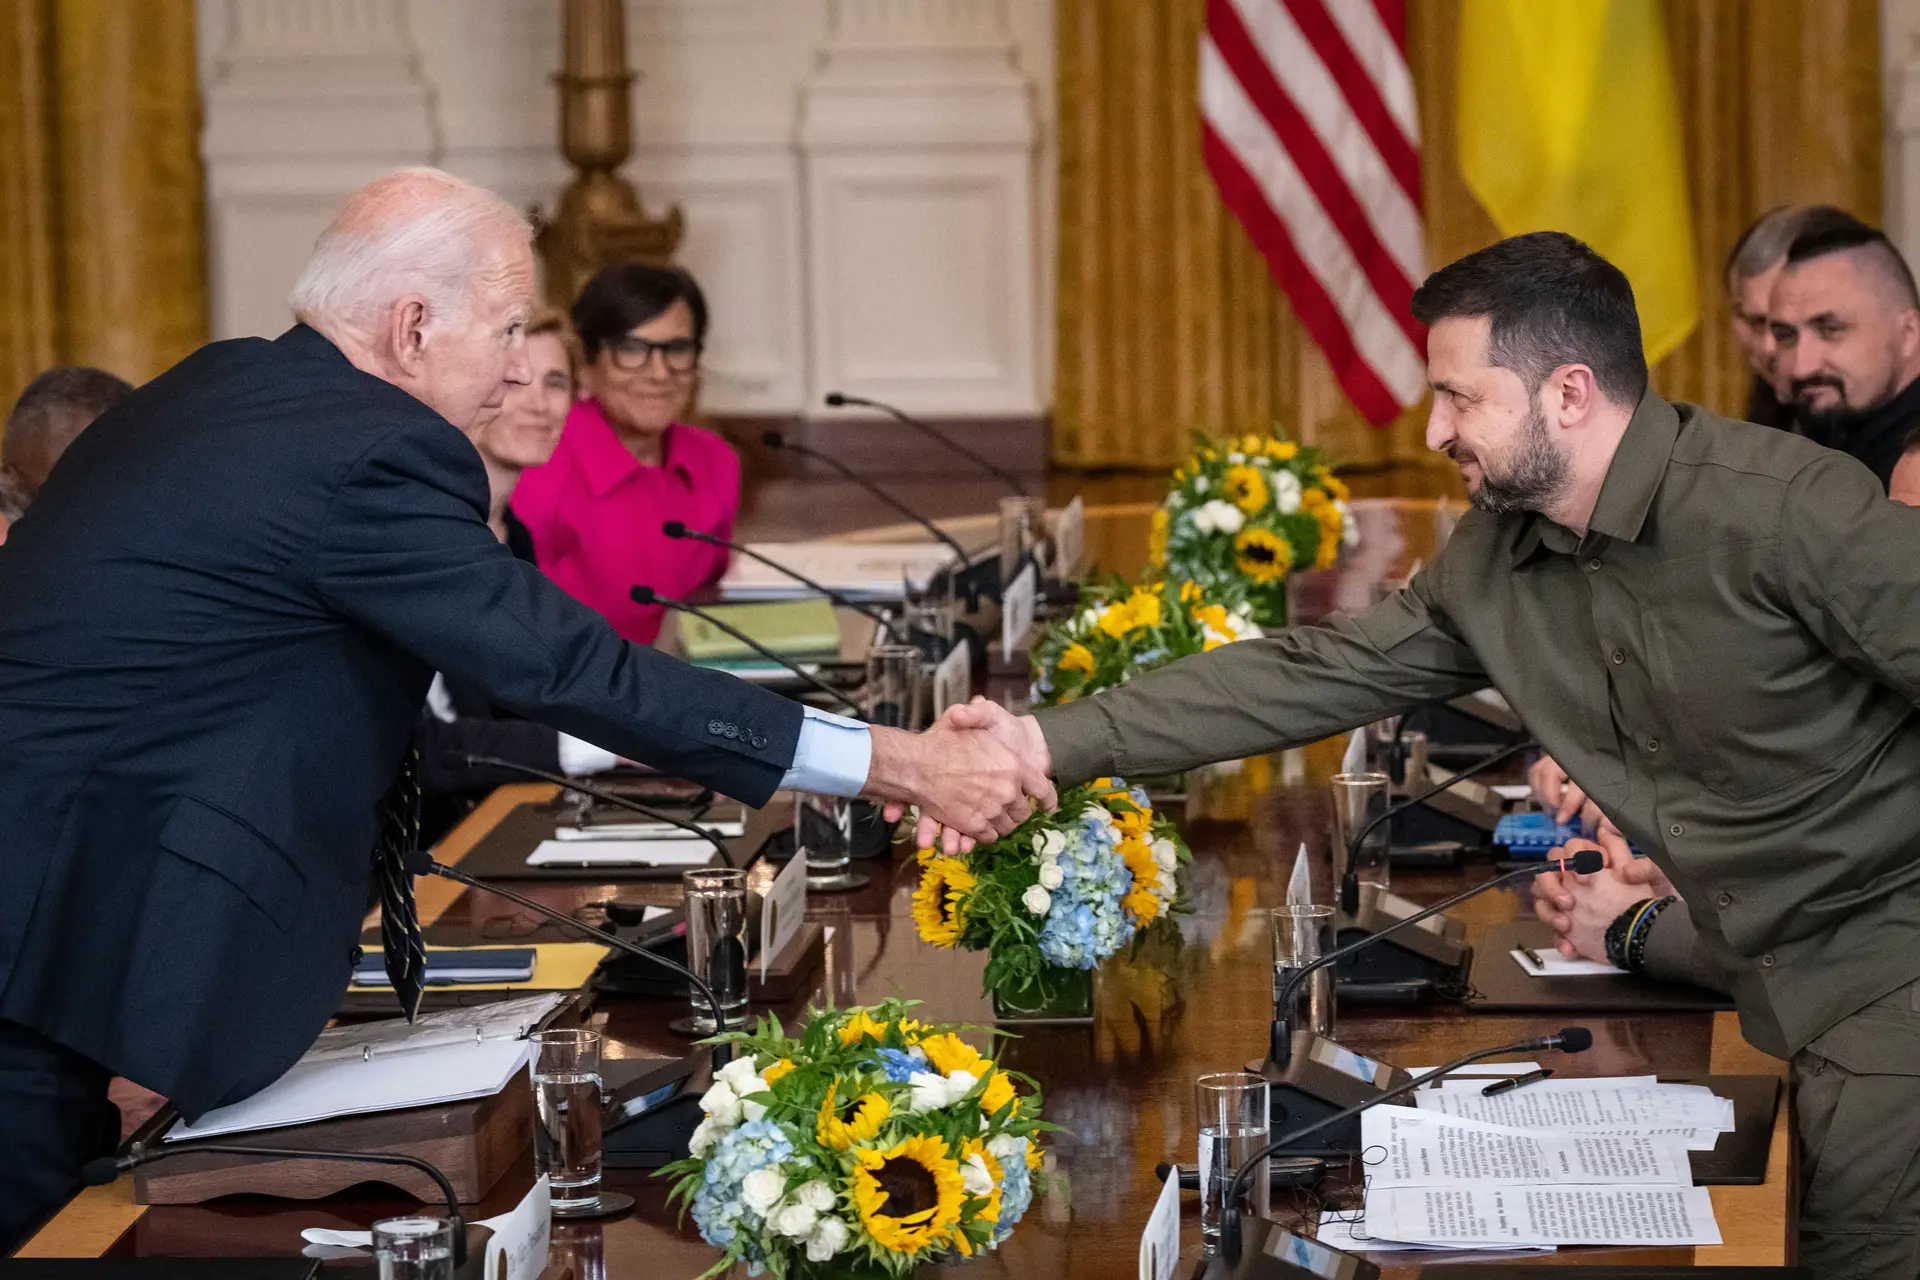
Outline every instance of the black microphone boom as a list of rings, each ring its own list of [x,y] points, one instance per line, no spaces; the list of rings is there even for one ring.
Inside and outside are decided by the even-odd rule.
[[[951,535],[870,480],[862,476],[828,454],[787,439],[779,432],[770,430],[763,433],[763,442],[770,448],[787,450],[819,461],[925,530],[951,550],[956,558],[955,573],[964,571],[971,562],[968,553]]]
[[[1346,946],[1337,948],[1306,965],[1291,971],[1285,985],[1276,991],[1274,1024],[1269,1055],[1274,1062],[1285,1062],[1291,1051],[1291,1016],[1297,991],[1307,976],[1375,943],[1401,929],[1410,927],[1467,899],[1500,886],[1552,870],[1571,871],[1577,874],[1593,874],[1604,869],[1605,857],[1599,850],[1581,850],[1568,859],[1522,868],[1479,884],[1395,921],[1386,928]]]
[[[107,1185],[134,1168],[176,1156],[214,1154],[266,1159],[291,1159],[396,1165],[416,1169],[432,1179],[443,1195],[452,1227],[453,1266],[464,1267],[467,1255],[465,1225],[456,1192],[444,1172],[424,1159],[397,1153],[357,1153],[227,1144],[197,1144],[155,1147],[137,1146],[123,1156],[103,1156],[83,1164],[80,1175],[85,1186]]]
[[[658,605],[699,618],[746,646],[756,654],[789,671],[814,688],[837,700],[856,717],[864,718],[864,710],[847,695],[795,663],[784,658],[709,612],[687,602],[666,596],[645,585],[635,585],[629,593],[634,602],[643,605]]]
[[[1359,881],[1354,857],[1368,835],[1381,824],[1459,783],[1524,751],[1538,748],[1538,741],[1528,740],[1509,747],[1454,773],[1446,779],[1419,794],[1387,808],[1363,825],[1349,841],[1347,849],[1347,867],[1341,882],[1341,908],[1349,917],[1358,911]]]
[[[689,527],[680,521],[665,521],[662,526],[662,534],[671,539],[693,540],[730,550],[763,564],[826,598],[834,605],[847,608],[860,613],[891,632],[894,628],[890,618],[869,606],[830,588],[756,551],[749,546]]]
[[[1238,1260],[1241,1252],[1239,1201],[1259,1163],[1281,1149],[1372,1107],[1410,1093],[1422,1085],[1479,1061],[1506,1054],[1557,1050],[1568,1053],[1579,1053],[1591,1047],[1593,1037],[1587,1028],[1568,1027],[1555,1034],[1471,1053],[1365,1101],[1287,1132],[1252,1155],[1240,1166],[1226,1190],[1221,1229],[1221,1257],[1230,1263]]]
[[[498,768],[558,785],[641,815],[666,825],[670,825],[700,836],[713,845],[725,866],[731,869],[736,867],[729,848],[717,834],[700,824],[664,813],[619,794],[565,775],[557,774],[498,757],[468,754],[463,758],[468,765]]]
[[[825,404],[830,407],[859,406],[877,410],[937,441],[953,452],[994,476],[1013,489],[1016,494],[1026,497],[1026,489],[1019,479],[925,421],[910,415],[893,405],[864,397],[831,391],[824,395]]]
[[[437,875],[477,890],[496,895],[564,927],[571,928],[599,942],[667,969],[684,978],[708,1005],[717,1030],[728,1026],[723,1010],[710,986],[686,967],[612,933],[598,928],[505,887],[476,877],[432,858],[428,851],[416,849],[405,856],[406,869],[415,876]],[[714,1045],[712,1060],[716,1072],[730,1057],[730,1049],[723,1043]]]

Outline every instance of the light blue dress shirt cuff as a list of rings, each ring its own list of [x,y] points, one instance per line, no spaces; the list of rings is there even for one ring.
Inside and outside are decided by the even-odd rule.
[[[804,708],[804,719],[798,738],[793,763],[780,782],[781,788],[844,797],[856,797],[865,786],[871,762],[871,740],[867,724],[809,706]]]

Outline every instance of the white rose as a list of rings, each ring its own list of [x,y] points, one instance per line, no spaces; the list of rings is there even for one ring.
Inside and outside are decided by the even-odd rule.
[[[780,1207],[769,1220],[771,1227],[777,1234],[794,1239],[803,1239],[809,1236],[816,1223],[817,1215],[813,1209],[802,1203],[788,1202]]]
[[[1048,829],[1044,834],[1044,847],[1042,851],[1043,857],[1052,858],[1058,858],[1065,849],[1067,844],[1067,839],[1064,833],[1057,829]]]
[[[1204,475],[1199,475],[1194,478],[1193,488],[1196,493],[1204,494],[1207,490],[1209,486],[1209,479]]]
[[[814,1179],[803,1185],[794,1192],[794,1199],[817,1213],[823,1213],[831,1209],[835,1202],[835,1194],[826,1180]]]
[[[1027,889],[1022,896],[1022,903],[1031,914],[1043,916],[1050,912],[1051,896],[1048,890],[1040,884],[1035,884]],[[1053,864],[1053,870],[1058,870],[1057,864]]]
[[[1273,499],[1276,510],[1282,515],[1293,514],[1300,508],[1303,489],[1299,478],[1290,471],[1277,471],[1273,477]]]
[[[1238,507],[1223,500],[1215,499],[1207,502],[1195,511],[1192,518],[1194,526],[1202,532],[1232,535],[1238,532],[1244,524],[1245,517]]]
[[[950,1101],[956,1101],[963,1097],[979,1083],[979,1077],[968,1071],[961,1069],[948,1074],[947,1078],[949,1097]]]
[[[741,1198],[745,1204],[756,1212],[765,1215],[782,1197],[787,1179],[774,1168],[761,1168],[748,1173],[742,1181]]]
[[[1049,892],[1058,889],[1064,881],[1064,872],[1057,861],[1048,861],[1041,866],[1038,872],[1039,887]]]
[[[1333,505],[1342,517],[1342,528],[1341,539],[1343,546],[1350,549],[1358,545],[1360,541],[1360,532],[1356,521],[1350,508],[1344,500],[1334,499]]]
[[[982,1157],[977,1153],[969,1156],[966,1162],[961,1168],[963,1188],[969,1196],[980,1197],[990,1196],[993,1189],[993,1181]]]
[[[1009,1134],[1002,1134],[988,1140],[987,1149],[1005,1169],[1016,1159],[1024,1164],[1028,1151],[1028,1141],[1025,1137]]]
[[[845,1246],[848,1236],[848,1228],[840,1219],[833,1217],[823,1217],[817,1222],[807,1240],[806,1249],[807,1259],[812,1262],[826,1262],[839,1253]]]
[[[1243,452],[1237,451],[1231,451],[1228,456],[1229,464],[1238,465],[1246,463],[1246,456]]]
[[[739,1098],[724,1081],[714,1083],[701,1100],[701,1107],[719,1128],[730,1128],[741,1122],[743,1111]]]
[[[952,1100],[947,1078],[933,1072],[913,1072],[909,1078],[911,1094],[908,1108],[911,1113],[921,1114],[945,1108]]]
[[[719,1139],[721,1135],[720,1127],[716,1125],[712,1117],[708,1116],[701,1121],[689,1139],[689,1151],[694,1158],[703,1158]]]
[[[765,1105],[751,1099],[741,1099],[741,1106],[743,1118],[749,1122],[757,1121],[763,1119],[767,1110]]]

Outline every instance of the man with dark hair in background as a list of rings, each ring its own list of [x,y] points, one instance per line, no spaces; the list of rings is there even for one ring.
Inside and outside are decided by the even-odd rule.
[[[1693,918],[1702,947],[1725,968],[1748,1040],[1794,1064],[1807,1173],[1800,1260],[1819,1276],[1907,1280],[1920,1272],[1920,1067],[1920,785],[1920,511],[1886,502],[1882,486],[1857,461],[1792,435],[1669,403],[1648,389],[1636,307],[1626,276],[1573,237],[1546,231],[1507,239],[1434,273],[1413,296],[1413,315],[1429,326],[1427,358],[1433,405],[1426,441],[1457,464],[1474,504],[1440,553],[1399,592],[1366,611],[1192,656],[1094,696],[1024,717],[982,700],[949,709],[943,723],[988,731],[1065,785],[1105,774],[1154,775],[1307,743],[1491,685],[1500,690],[1553,756],[1685,896],[1638,903],[1628,926],[1677,910]],[[1620,940],[1625,968],[1642,962],[1629,928]]]
[[[1851,216],[1832,206],[1791,205],[1770,209],[1747,227],[1729,251],[1723,270],[1723,283],[1735,337],[1753,375],[1744,420],[1762,425],[1791,429],[1793,423],[1792,407],[1779,397],[1774,370],[1776,351],[1767,313],[1771,292],[1785,264],[1791,246],[1811,222]]]
[[[86,366],[59,366],[41,373],[28,384],[10,412],[0,444],[0,465],[11,471],[30,502],[74,438],[133,389],[130,384],[109,372]]]
[[[1768,301],[1768,319],[1777,351],[1775,368],[1794,410],[1796,429],[1811,439],[1859,458],[1886,488],[1908,435],[1920,422],[1920,301],[1908,264],[1881,231],[1846,216],[1810,223],[1794,241]]]

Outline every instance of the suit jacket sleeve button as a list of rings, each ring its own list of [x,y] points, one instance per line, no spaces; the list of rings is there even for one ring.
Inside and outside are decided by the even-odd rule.
[[[722,735],[725,730],[725,726],[722,721],[715,719],[709,721],[707,727],[710,734],[715,735]]]

